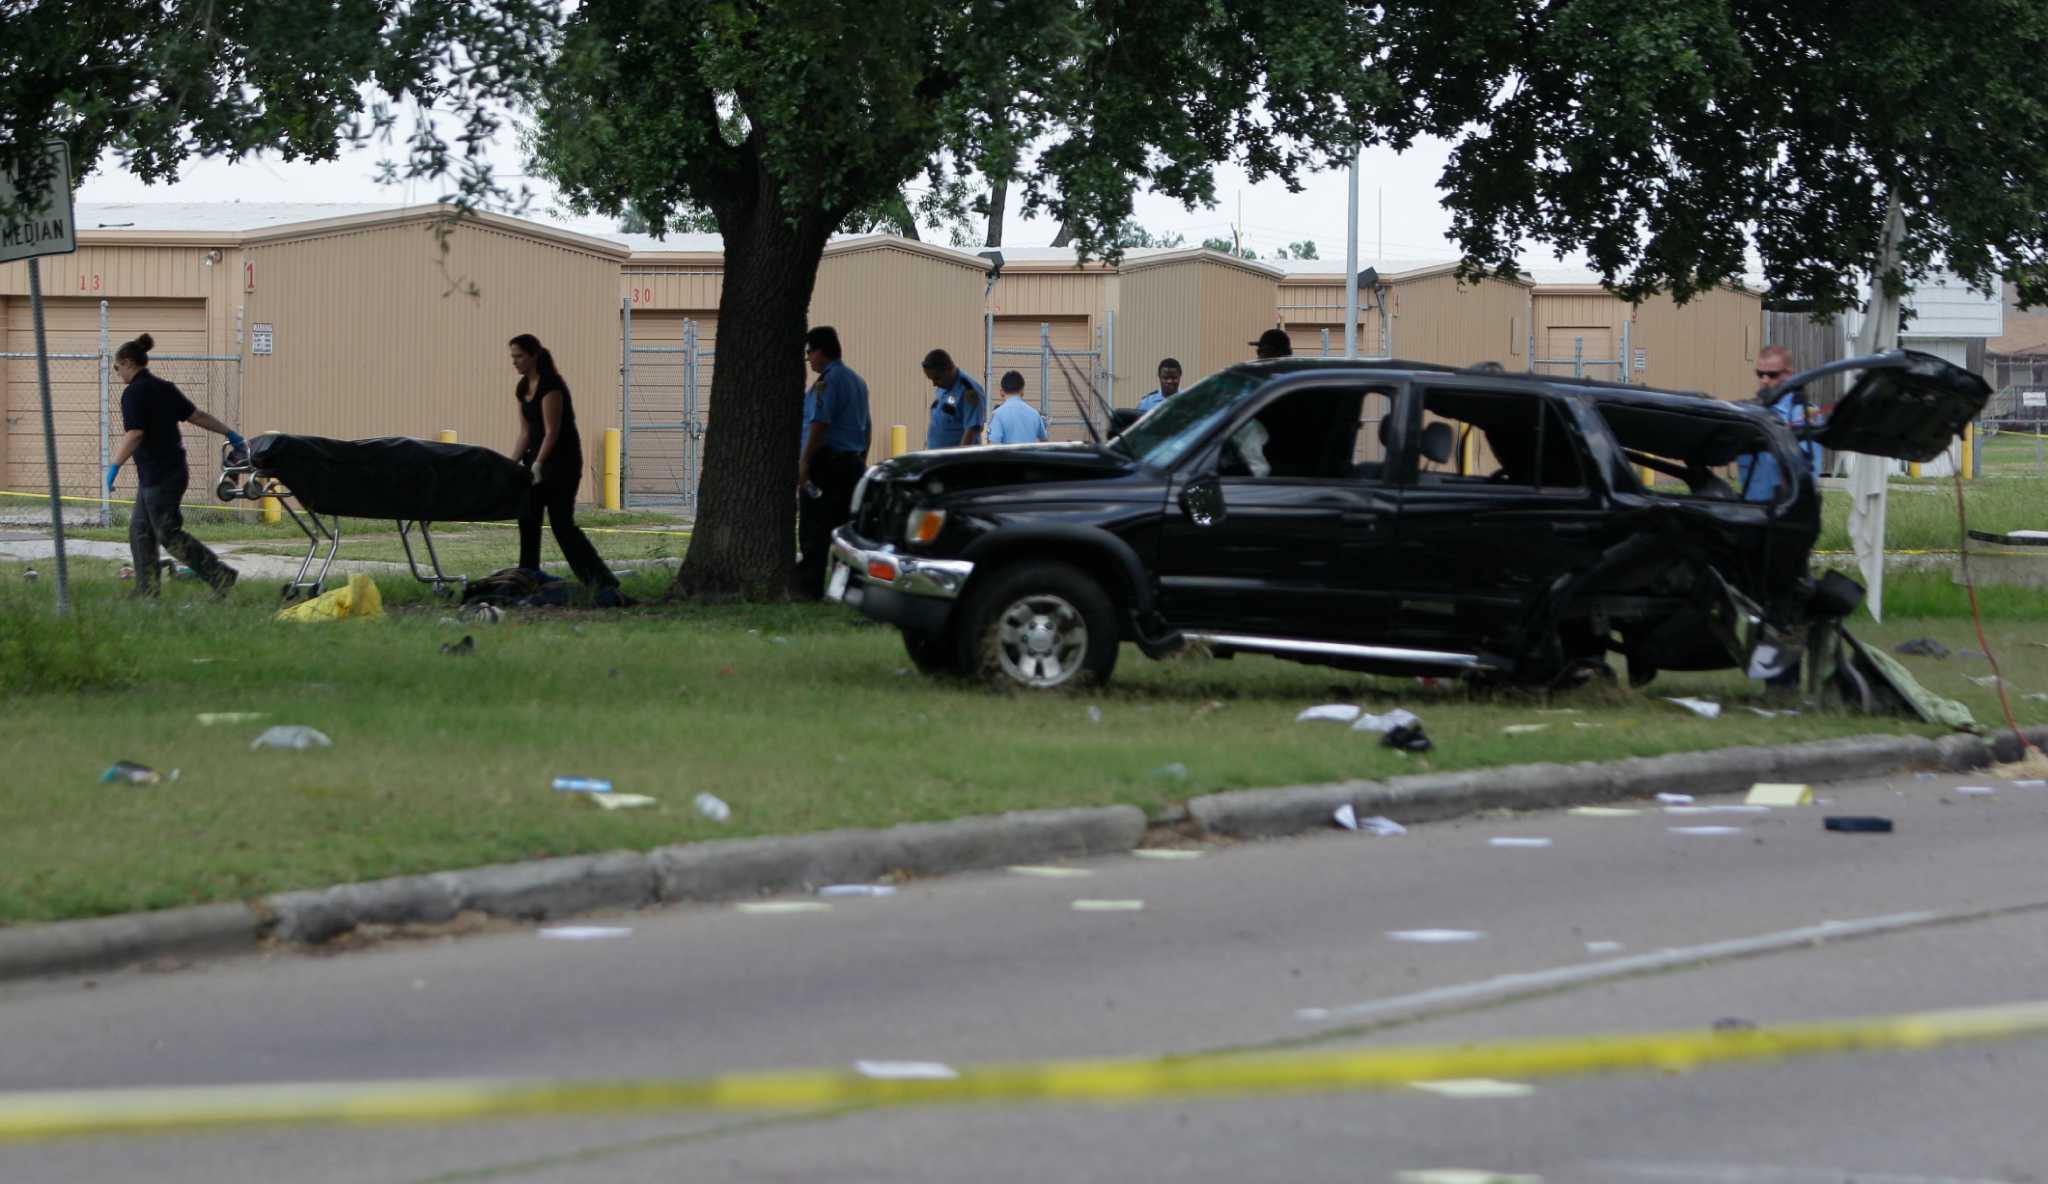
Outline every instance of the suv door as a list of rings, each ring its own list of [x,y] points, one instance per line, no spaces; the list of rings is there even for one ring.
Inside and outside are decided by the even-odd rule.
[[[1175,475],[1155,561],[1162,611],[1174,628],[1226,630],[1261,635],[1351,641],[1384,637],[1389,606],[1385,586],[1369,576],[1389,561],[1397,504],[1381,433],[1395,422],[1393,388],[1382,384],[1324,380],[1293,384],[1253,404]],[[1220,513],[1206,511],[1201,499],[1220,494]]]
[[[1395,587],[1394,638],[1397,642],[1511,656],[1526,612],[1560,575],[1594,561],[1607,504],[1592,479],[1581,437],[1563,397],[1538,386],[1518,387],[1445,378],[1422,386],[1401,468],[1413,476],[1403,491],[1395,560],[1385,567]]]

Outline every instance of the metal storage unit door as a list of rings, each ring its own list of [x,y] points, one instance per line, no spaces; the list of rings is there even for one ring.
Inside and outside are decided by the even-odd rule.
[[[636,310],[631,314],[632,368],[627,498],[631,505],[664,504],[693,494],[695,474],[686,471],[690,462],[686,426],[693,415],[700,430],[708,415],[717,323],[715,310]],[[686,381],[691,373],[683,353],[686,321],[696,322],[698,357],[695,398],[691,400]]]
[[[6,483],[9,489],[40,491],[47,489],[31,305],[26,297],[6,299],[5,384]],[[100,475],[99,359],[53,358],[50,367],[53,418],[62,488],[67,495],[85,496],[98,492]],[[206,305],[203,300],[109,298],[108,352],[146,331],[154,337],[156,355],[207,353]],[[98,354],[101,347],[99,299],[45,298],[46,343],[51,354]],[[186,444],[195,472],[209,472],[215,462],[203,431],[187,427]],[[108,434],[116,442],[122,432],[119,405],[122,385],[108,366]],[[202,390],[186,392],[201,409],[209,406]],[[177,382],[179,375],[166,370],[164,376]]]
[[[999,316],[995,318],[991,374],[984,378],[992,403],[1000,403],[1000,375],[1014,368],[1025,378],[1025,397],[1047,417],[1052,440],[1083,440],[1088,437],[1079,420],[1060,361],[1048,359],[1043,369],[1045,385],[1041,388],[1041,323],[1050,327],[1050,344],[1076,371],[1099,386],[1091,324],[1087,316]],[[971,374],[980,365],[980,359],[954,359]],[[922,441],[923,423],[913,428],[913,447]],[[1080,392],[1084,402],[1088,398],[1085,386]]]

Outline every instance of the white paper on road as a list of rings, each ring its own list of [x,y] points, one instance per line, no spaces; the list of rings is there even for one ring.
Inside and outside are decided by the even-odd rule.
[[[1720,704],[1709,700],[1687,697],[1664,697],[1666,701],[1704,718],[1715,719],[1721,714],[1722,708]]]
[[[1622,943],[1614,941],[1589,941],[1584,943],[1585,949],[1588,953],[1599,954],[1619,952],[1623,947]]]
[[[885,1080],[946,1080],[955,1079],[959,1076],[958,1072],[946,1064],[938,1062],[871,1060],[855,1060],[854,1065],[855,1071],[866,1077]]]
[[[1410,1082],[1411,1088],[1444,1097],[1462,1099],[1491,1099],[1524,1097],[1535,1093],[1535,1088],[1528,1084],[1488,1078],[1465,1078]]]
[[[1339,826],[1349,830],[1360,831],[1376,837],[1398,837],[1407,833],[1406,828],[1400,824],[1382,816],[1373,816],[1361,820],[1357,816],[1353,805],[1346,803],[1333,812],[1333,821]]]
[[[1990,786],[1958,786],[1956,792],[1966,795],[1979,796],[1986,796],[1995,794],[1995,788]]]
[[[1420,929],[1412,930],[1388,931],[1386,936],[1393,940],[1425,944],[1444,944],[1474,941],[1484,938],[1484,932],[1452,929]]]
[[[1671,833],[1692,836],[1716,836],[1733,835],[1741,833],[1740,828],[1728,826],[1677,826],[1667,828]]]
[[[1752,785],[1745,799],[1745,804],[1769,807],[1794,807],[1811,804],[1813,797],[1811,786],[1799,783],[1766,783],[1760,782]]]
[[[765,901],[761,902],[742,902],[735,906],[738,911],[751,914],[783,914],[821,912],[831,909],[830,904],[814,901]]]
[[[1666,814],[1684,816],[1720,814],[1768,814],[1771,810],[1771,806],[1759,804],[1736,804],[1731,803],[1685,806],[1679,805],[1667,806],[1663,809]]]
[[[596,926],[557,926],[538,930],[538,936],[548,939],[563,940],[599,940],[629,936],[634,931],[628,927]]]
[[[1568,813],[1575,816],[1606,818],[1632,816],[1640,813],[1638,809],[1622,807],[1583,806],[1570,809]]]
[[[1198,850],[1153,848],[1140,848],[1130,852],[1134,857],[1157,860],[1189,860],[1201,858],[1205,853]]]
[[[819,887],[816,894],[822,897],[884,897],[894,895],[898,889],[891,885],[865,884],[836,884]]]
[[[1083,912],[1121,912],[1142,911],[1145,907],[1145,901],[1136,899],[1078,899],[1071,902],[1071,910]]]
[[[1655,798],[1660,802],[1674,804],[1690,804],[1696,800],[1694,795],[1678,793],[1658,793]]]
[[[2048,781],[2037,779],[2014,780],[2013,784],[2016,788],[2037,789],[2048,788]]]
[[[1363,709],[1357,705],[1345,704],[1329,704],[1314,706],[1303,710],[1297,715],[1296,722],[1326,722],[1349,723],[1359,718]]]
[[[1041,878],[1083,878],[1093,874],[1089,869],[1046,865],[1012,865],[1007,870],[1013,874]]]
[[[1400,1171],[1395,1178],[1397,1184],[1543,1184],[1542,1178],[1536,1175],[1514,1174],[1459,1168],[1431,1168]]]
[[[1546,848],[1552,846],[1552,839],[1545,837],[1527,837],[1497,836],[1489,839],[1489,846],[1505,848]]]
[[[1386,734],[1400,727],[1411,726],[1421,722],[1419,717],[1405,709],[1398,708],[1384,714],[1363,714],[1352,725],[1352,730],[1382,734]]]

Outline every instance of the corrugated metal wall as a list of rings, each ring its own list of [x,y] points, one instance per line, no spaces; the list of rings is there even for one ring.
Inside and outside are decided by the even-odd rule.
[[[1240,357],[1215,347],[1205,352],[1201,333],[1198,265],[1190,262],[1127,270],[1120,278],[1116,352],[1122,369],[1139,396],[1153,389],[1157,361],[1170,356],[1182,361],[1185,387]],[[1133,406],[1136,400],[1119,400]]]
[[[982,367],[984,270],[979,261],[957,260],[885,242],[855,250],[828,251],[821,266],[811,304],[811,325],[833,325],[839,332],[847,364],[868,383],[874,435],[870,461],[887,455],[890,425],[901,424],[907,427],[912,449],[921,446],[929,416],[930,388],[919,366],[931,348],[945,348],[969,374]]]
[[[1625,331],[1631,355],[1625,362],[1628,382],[1665,388],[1701,391],[1722,399],[1746,399],[1753,395],[1756,384],[1753,373],[1755,354],[1762,342],[1761,296],[1746,290],[1719,288],[1700,294],[1681,307],[1668,296],[1656,296],[1635,307],[1604,291],[1577,285],[1535,289],[1533,314],[1538,357],[1570,359],[1573,337],[1584,337],[1586,359],[1617,358]],[[1587,367],[1587,377],[1612,380],[1614,367]],[[1566,365],[1545,368],[1551,373],[1570,372]]]
[[[1297,355],[1317,355],[1321,353],[1322,331],[1329,331],[1331,357],[1343,356],[1345,288],[1342,276],[1291,276],[1279,281],[1276,291],[1276,313],[1291,337]],[[1371,307],[1372,300],[1370,292],[1361,291],[1358,348],[1361,355],[1372,356],[1379,352],[1381,336],[1378,310]]]
[[[1510,370],[1522,369],[1522,344],[1514,340],[1526,318],[1528,290],[1523,284],[1489,278],[1474,284],[1461,284],[1453,273],[1445,272],[1393,282],[1388,298],[1393,323],[1392,350],[1396,359],[1464,367],[1486,361],[1498,362]]]
[[[1236,265],[1213,254],[1202,255],[1195,275],[1200,301],[1200,338],[1203,355],[1203,372],[1211,372],[1254,356],[1254,347],[1249,343],[1267,329],[1275,327],[1278,279],[1275,274]]]
[[[602,458],[603,429],[618,426],[620,256],[486,226],[461,225],[452,232],[445,257],[423,218],[253,241],[244,250],[253,270],[253,290],[246,294],[247,323],[273,326],[274,354],[248,357],[244,388],[244,421],[248,431],[280,430],[348,439],[387,436],[432,437],[440,429],[454,429],[462,441],[508,451],[517,438],[516,376],[507,359],[507,339],[532,332],[550,349],[572,392],[585,455],[584,498],[595,495]]]

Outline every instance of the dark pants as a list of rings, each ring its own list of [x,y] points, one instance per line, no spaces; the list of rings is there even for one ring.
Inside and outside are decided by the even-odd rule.
[[[232,583],[233,574],[212,551],[183,529],[181,502],[189,483],[188,473],[183,468],[170,474],[153,474],[139,487],[129,523],[129,539],[137,595],[156,595],[159,578],[159,547],[177,557],[217,591]]]
[[[545,511],[557,543],[577,579],[586,586],[596,588],[617,587],[618,581],[605,564],[586,535],[574,522],[574,502],[580,483],[581,469],[547,474],[542,483],[532,488],[527,503],[518,520],[520,547],[519,566],[532,570],[540,569],[540,532],[542,516]]]
[[[803,599],[817,599],[824,595],[832,533],[849,520],[853,492],[864,470],[862,453],[822,450],[814,459],[810,477],[821,493],[819,497],[801,497],[799,503],[799,542],[801,557],[796,576],[796,595]]]

